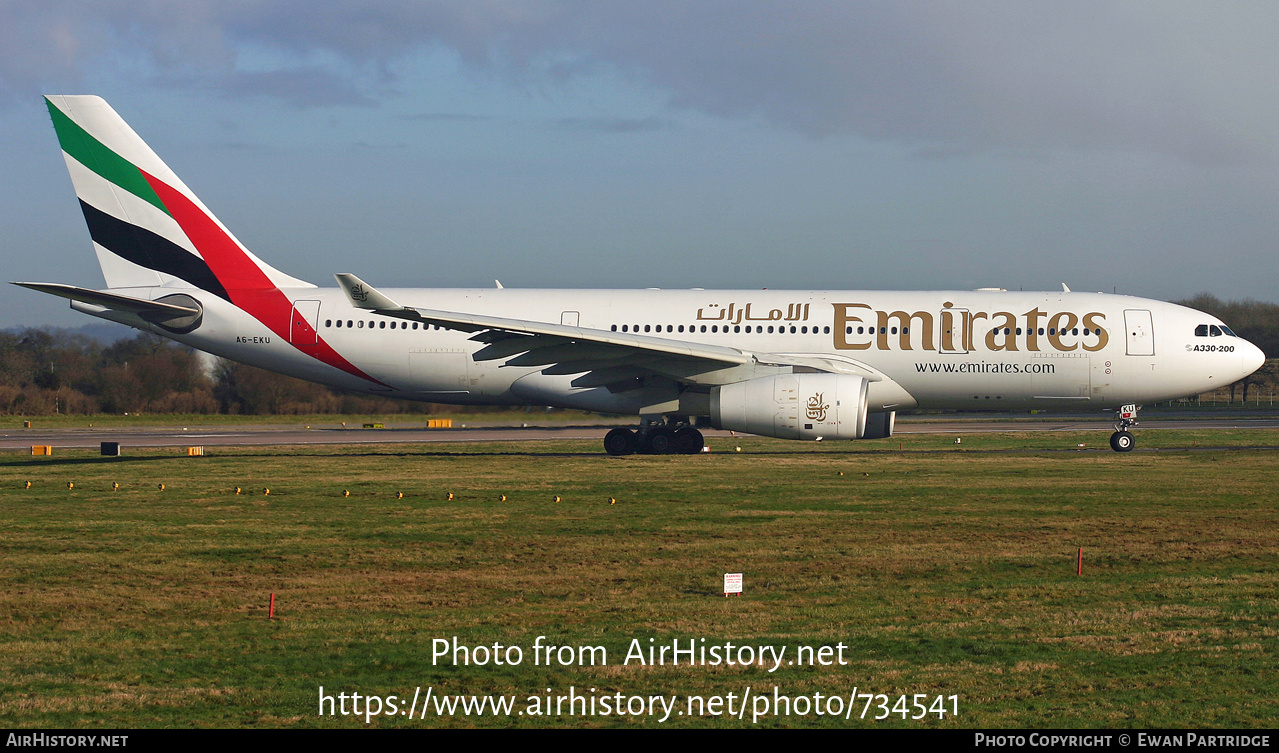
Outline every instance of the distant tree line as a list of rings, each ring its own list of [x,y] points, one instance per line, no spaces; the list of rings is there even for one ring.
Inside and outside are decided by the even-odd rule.
[[[80,334],[48,329],[0,332],[0,414],[16,415],[158,413],[231,414],[420,414],[459,411],[456,407],[351,394],[233,362],[217,360],[211,370],[207,359],[197,352],[154,334],[142,333],[106,346]]]
[[[105,346],[81,334],[46,328],[0,332],[0,413],[14,415],[121,413],[174,413],[268,415],[311,414],[418,414],[458,412],[462,408],[353,394],[221,359],[213,367],[193,350],[147,332]],[[1279,387],[1279,305],[1250,300],[1224,301],[1205,293],[1179,303],[1219,317],[1237,334],[1259,346],[1271,360],[1254,375],[1217,392],[1247,400],[1253,390]]]

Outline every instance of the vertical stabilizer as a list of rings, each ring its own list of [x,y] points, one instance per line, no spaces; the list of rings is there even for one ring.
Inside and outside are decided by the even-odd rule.
[[[174,286],[198,288],[232,301],[230,291],[276,289],[283,287],[314,287],[272,268],[246,249],[102,98],[94,96],[51,95],[45,98],[108,287]]]

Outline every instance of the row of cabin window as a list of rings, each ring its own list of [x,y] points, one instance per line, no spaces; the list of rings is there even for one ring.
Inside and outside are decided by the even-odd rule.
[[[362,320],[345,320],[345,324],[340,320],[325,320],[325,327],[346,328],[364,328],[366,323]],[[416,330],[420,327],[418,322],[412,322],[410,327],[410,322],[398,322],[393,320],[389,322],[390,329],[411,329]],[[388,328],[388,322],[384,320],[376,322],[377,328],[384,329]],[[437,325],[432,325],[422,324],[422,329],[426,330],[433,329],[438,330],[441,328]],[[368,329],[375,329],[374,322],[369,322]]]
[[[1195,336],[1219,336],[1224,333],[1234,336],[1224,325],[1220,328],[1216,325],[1199,325],[1196,329]],[[746,325],[745,333],[775,333],[774,326]],[[390,329],[418,329],[419,322],[397,322],[393,320],[389,322]],[[789,326],[789,334],[810,334],[809,326]],[[345,328],[365,328],[364,320],[346,320]],[[685,332],[685,325],[664,325],[666,333]],[[643,332],[663,332],[663,325],[643,325]],[[830,327],[812,326],[811,334],[830,334]],[[875,334],[875,327],[857,326],[856,334]],[[325,320],[325,327],[344,328],[343,320]],[[621,332],[640,332],[640,325],[620,325]],[[898,327],[879,327],[879,334],[898,334]],[[1101,333],[1099,329],[1083,328],[1084,336]],[[710,325],[709,332],[720,333],[720,325]],[[379,321],[376,328],[384,329],[388,327],[388,321]],[[742,333],[742,325],[733,325],[732,333]],[[776,333],[787,333],[787,326],[777,326]],[[1056,328],[1047,328],[1047,335],[1058,335]],[[438,325],[423,325],[423,329],[441,329]],[[697,325],[689,325],[687,332],[697,332]],[[1068,332],[1076,337],[1079,333],[1079,328],[1074,328]],[[700,325],[700,332],[708,332],[708,325]],[[854,328],[850,326],[846,328],[846,334],[854,334]],[[1012,334],[1011,328],[1003,328],[1003,335]],[[725,324],[722,328],[723,333],[729,333],[729,326]],[[1037,329],[1039,335],[1045,335],[1045,327]],[[1023,328],[1016,328],[1016,335],[1023,335]],[[611,325],[611,331],[619,331],[619,325]],[[909,327],[904,327],[901,334],[909,334]],[[999,334],[1001,328],[994,328],[991,334]],[[1067,334],[1067,330],[1061,329],[1061,335]],[[370,321],[369,328],[374,328],[374,324]]]
[[[643,325],[642,331],[646,333],[653,332],[660,333],[664,331],[668,333],[684,333],[686,329],[685,325],[671,325]],[[744,329],[745,333],[764,333],[766,329],[768,333],[787,333],[787,327],[780,326],[775,327],[771,325],[766,328],[761,325],[746,325]],[[700,333],[730,333],[729,325],[700,325]],[[789,326],[789,334],[810,334],[810,326]],[[622,324],[620,328],[620,332],[631,332],[640,333],[641,325],[630,325]],[[811,334],[830,334],[830,326],[822,327],[812,326]],[[735,325],[731,328],[733,333],[743,333],[743,325]],[[698,333],[698,325],[688,325],[687,332]],[[619,326],[615,324],[611,326],[611,331],[619,332]]]
[[[855,334],[876,334],[876,327],[857,326]],[[1040,327],[1037,331],[1038,335],[1055,335],[1059,334],[1057,328],[1044,328]],[[878,334],[898,334],[898,327],[878,327]],[[1068,331],[1064,328],[1059,331],[1062,336],[1069,334],[1075,336],[1079,335],[1079,329],[1075,328]],[[1100,333],[1100,329],[1083,328],[1084,336]],[[1007,336],[1014,331],[1010,328],[1002,328],[1002,333]],[[902,327],[901,334],[910,334],[910,327]],[[854,334],[854,328],[850,326],[846,328],[846,334]],[[1023,335],[1023,328],[1015,328],[1016,335]],[[997,335],[1001,332],[1001,328],[995,328],[990,332]]]
[[[1041,327],[1036,330],[1038,335],[1066,335],[1077,336],[1081,333],[1077,327],[1069,330],[1063,328],[1059,331],[1055,328],[1050,328],[1046,329]],[[1100,335],[1102,331],[1100,328],[1083,328],[1083,335],[1087,336],[1092,335]],[[1001,329],[1004,335],[1008,335],[1012,333],[1011,329],[1006,327]],[[1015,328],[1016,335],[1023,335],[1023,329],[1021,328]],[[1000,334],[1001,328],[993,328],[992,334]]]

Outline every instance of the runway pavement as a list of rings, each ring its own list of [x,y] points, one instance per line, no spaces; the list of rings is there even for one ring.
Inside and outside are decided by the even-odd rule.
[[[125,447],[306,445],[369,444],[565,440],[602,440],[606,432],[618,423],[589,425],[507,426],[476,426],[448,429],[428,429],[410,425],[380,429],[341,428],[334,426],[310,428],[282,425],[273,426],[40,428],[7,430],[0,433],[0,450],[29,450],[31,445],[49,445],[55,448],[97,448],[101,442],[118,442]],[[1053,417],[953,417],[913,416],[899,418],[895,434],[961,434],[1027,431],[1096,431],[1108,434],[1113,425],[1106,420]],[[1135,431],[1170,429],[1279,429],[1279,417],[1226,416],[1222,417],[1164,418],[1143,419]],[[730,436],[730,432],[705,429],[702,433],[709,438]]]

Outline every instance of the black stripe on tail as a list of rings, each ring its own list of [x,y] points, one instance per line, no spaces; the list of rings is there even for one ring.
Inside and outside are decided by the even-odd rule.
[[[148,230],[112,216],[81,200],[80,204],[93,241],[115,254],[137,265],[181,279],[199,288],[230,301],[230,296],[205,261],[170,241]]]

